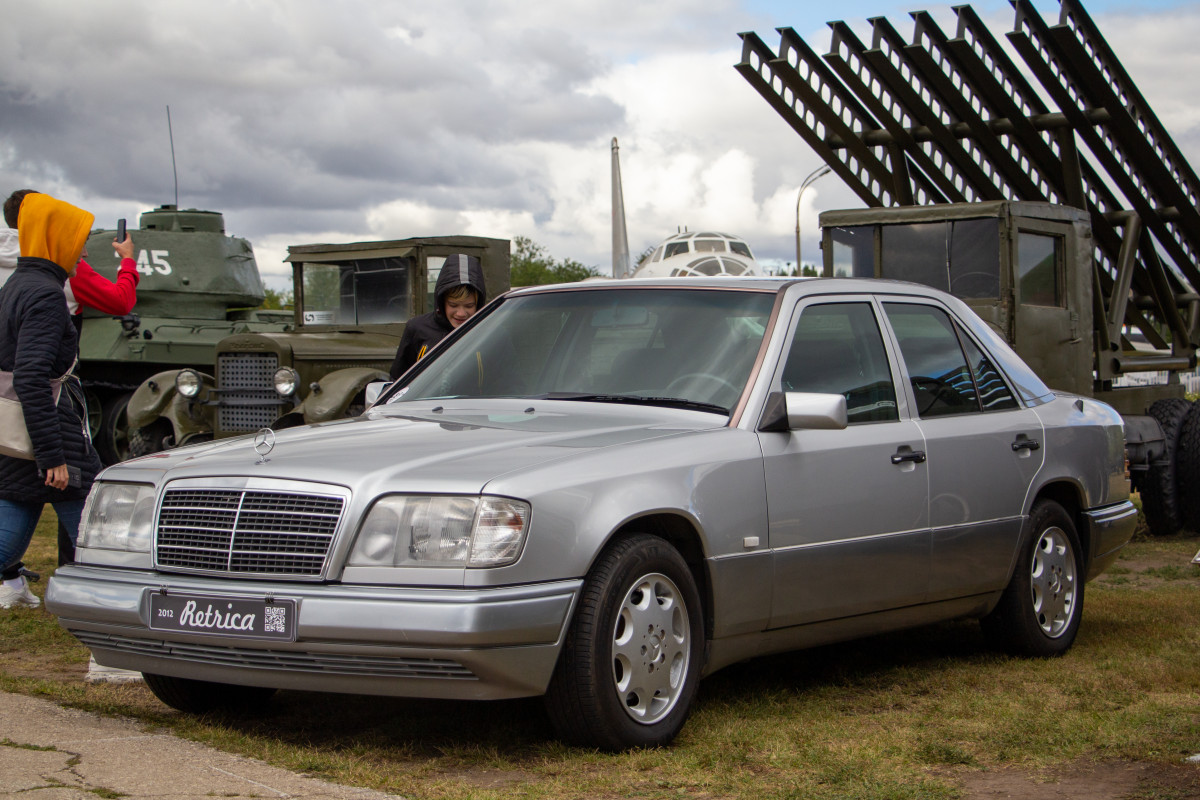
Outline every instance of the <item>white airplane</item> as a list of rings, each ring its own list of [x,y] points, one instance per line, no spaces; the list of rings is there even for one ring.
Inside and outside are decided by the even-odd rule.
[[[717,232],[681,232],[667,238],[635,269],[631,269],[625,219],[617,140],[613,138],[611,146],[612,156],[612,194],[613,276],[618,277],[643,277],[650,278],[692,276],[736,276],[765,274],[754,258],[749,245],[739,237]]]

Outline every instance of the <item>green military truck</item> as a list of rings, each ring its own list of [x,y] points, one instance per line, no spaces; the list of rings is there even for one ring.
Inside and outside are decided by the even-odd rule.
[[[292,245],[287,260],[292,266],[295,305],[292,330],[244,333],[223,338],[216,347],[215,370],[210,373],[195,368],[166,370],[143,382],[127,405],[132,454],[140,455],[179,445],[352,416],[364,410],[366,385],[386,379],[407,320],[433,309],[435,281],[447,256],[461,252],[481,259],[489,298],[509,290],[510,240],[467,236],[445,236],[342,244]]]
[[[106,465],[129,457],[125,409],[134,391],[148,378],[165,370],[189,365],[212,370],[218,341],[234,333],[286,330],[291,324],[290,315],[256,310],[264,300],[264,290],[250,241],[225,234],[223,215],[215,212],[164,205],[141,215],[138,229],[130,231],[140,278],[133,313],[117,318],[92,309],[84,309],[77,371],[88,399],[89,425],[98,451]],[[104,277],[114,281],[120,264],[111,246],[116,230],[95,230],[87,239],[88,263]]]
[[[1004,47],[971,6],[955,6],[956,30],[947,33],[928,11],[911,13],[912,36],[905,36],[884,17],[872,17],[866,42],[845,22],[832,22],[829,50],[821,55],[791,28],[780,28],[777,51],[753,33],[743,33],[740,73],[845,183],[869,208],[821,214],[824,274],[892,278],[932,285],[963,298],[1007,340],[1049,386],[1104,400],[1123,414],[1130,477],[1153,533],[1168,534],[1185,527],[1200,531],[1200,405],[1186,399],[1182,375],[1196,368],[1200,334],[1200,180],[1079,1],[1061,0],[1057,24],[1043,20],[1030,0],[1014,0],[1015,20]]]

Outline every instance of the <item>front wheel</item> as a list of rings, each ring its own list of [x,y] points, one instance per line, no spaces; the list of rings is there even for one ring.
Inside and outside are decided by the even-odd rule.
[[[143,673],[143,680],[159,700],[171,707],[186,713],[199,714],[217,710],[229,710],[243,712],[253,712],[261,709],[278,690],[271,688],[235,685]]]
[[[676,736],[688,716],[702,667],[704,630],[702,609],[694,577],[680,553],[659,537],[638,535],[616,541],[603,553],[589,575],[546,697],[546,708],[560,736],[573,743],[612,751],[666,745]]]
[[[1085,577],[1083,573],[1082,552],[1073,520],[1060,504],[1043,498],[1035,502],[1030,517],[1031,534],[1023,546],[1015,571],[996,608],[980,622],[988,639],[1003,649],[1018,655],[1045,657],[1062,655],[1073,645],[1081,620]]]

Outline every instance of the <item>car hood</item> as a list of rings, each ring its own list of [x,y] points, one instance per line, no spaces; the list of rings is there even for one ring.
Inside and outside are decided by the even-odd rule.
[[[395,487],[401,481],[405,491],[481,492],[490,480],[530,467],[575,457],[589,451],[697,431],[724,428],[729,422],[725,416],[688,410],[582,402],[520,399],[422,402],[376,407],[360,417],[276,431],[273,447],[262,456],[255,450],[256,437],[245,436],[157,453],[118,464],[103,472],[103,480],[155,481],[214,476],[246,476],[331,483],[356,488],[377,482]]]

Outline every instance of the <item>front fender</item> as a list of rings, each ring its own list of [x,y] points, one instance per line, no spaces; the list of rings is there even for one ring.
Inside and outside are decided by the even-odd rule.
[[[140,428],[149,426],[159,419],[166,419],[171,424],[176,442],[181,443],[199,434],[211,433],[213,429],[213,409],[199,402],[206,399],[216,382],[211,375],[194,370],[202,379],[201,394],[191,400],[180,395],[175,386],[175,378],[182,370],[177,369],[160,372],[143,382],[132,395],[127,408],[127,417],[130,428]]]
[[[371,381],[390,380],[388,373],[376,369],[364,367],[357,367],[340,370],[327,374],[318,381],[317,387],[312,390],[297,408],[290,412],[289,416],[301,416],[305,424],[328,421],[344,417],[347,409],[351,402]]]

